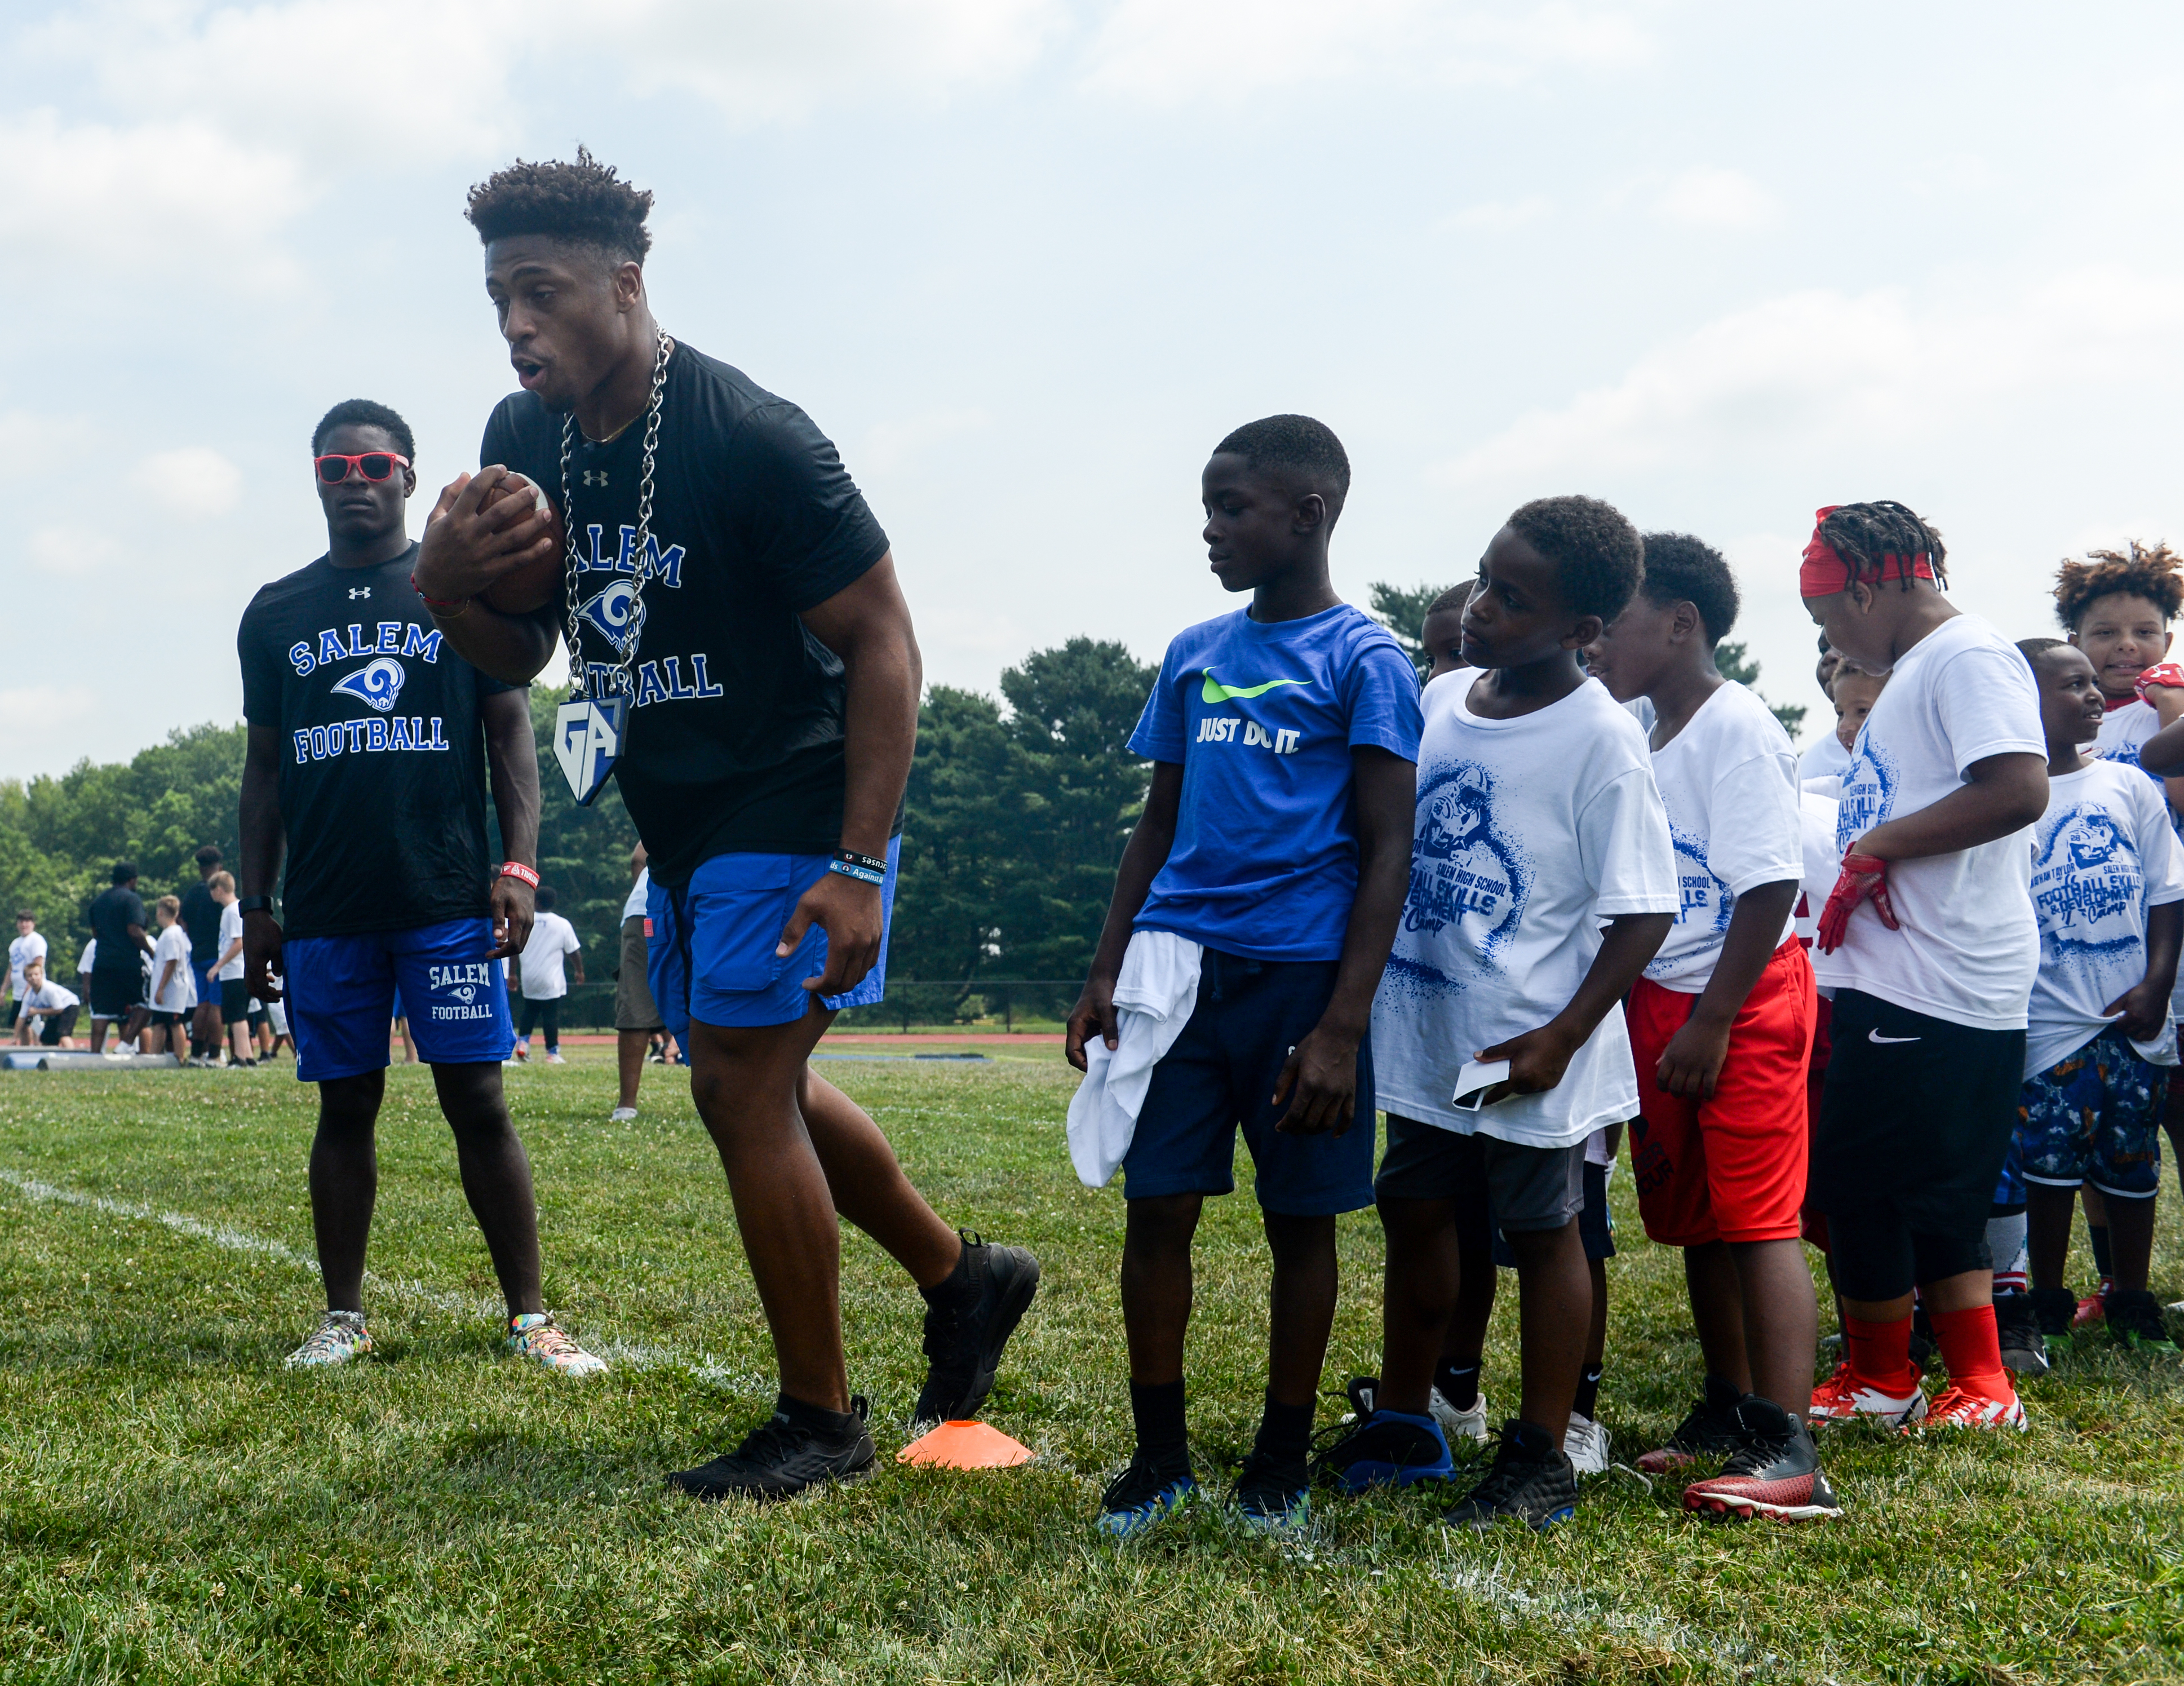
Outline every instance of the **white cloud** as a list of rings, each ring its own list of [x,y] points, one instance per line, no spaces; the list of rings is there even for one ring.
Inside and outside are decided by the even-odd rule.
[[[34,734],[49,742],[56,731],[76,726],[88,717],[97,698],[89,686],[39,684],[0,689],[0,738],[14,740]]]
[[[278,154],[242,147],[194,120],[120,128],[93,123],[66,126],[51,109],[0,120],[0,155],[8,165],[0,174],[0,241],[17,268],[61,256],[128,264],[135,284],[150,284],[186,266],[216,260],[232,274],[248,275],[268,234],[302,208],[306,196],[293,164]]]
[[[191,518],[207,518],[226,514],[235,507],[241,495],[242,478],[240,470],[226,457],[210,448],[198,446],[154,454],[140,463],[136,477],[136,484],[153,500],[154,514],[175,514]]]
[[[107,568],[120,556],[120,549],[107,534],[81,526],[47,525],[32,531],[26,542],[26,553],[32,566],[43,572],[64,578],[80,576]]]
[[[2037,393],[2050,405],[2113,382],[2156,382],[2184,357],[2184,281],[2110,268],[2074,271],[1997,304],[1947,298],[1919,305],[1901,288],[1852,297],[1825,290],[1795,293],[1725,317],[1639,359],[1618,382],[1583,393],[1558,410],[1535,412],[1446,466],[1446,477],[1462,484],[1532,478],[1551,472],[1600,472],[1694,466],[1858,440],[1871,445],[1929,440],[1984,416],[1996,402]]]
[[[1691,227],[1752,228],[1769,225],[1779,218],[1779,207],[1767,191],[1748,176],[1734,170],[1702,167],[1687,170],[1671,181],[1658,200],[1658,209],[1671,221]]]
[[[644,43],[622,67],[632,87],[641,94],[665,87],[686,87],[707,97],[738,126],[804,115],[819,104],[875,99],[930,103],[962,87],[1003,80],[1028,68],[1067,20],[1058,0],[639,0],[620,9],[616,27]]]
[[[1448,83],[1515,81],[1547,66],[1613,67],[1645,58],[1648,42],[1634,21],[1618,12],[1566,4],[1446,3],[1446,0],[1120,0],[1101,25],[1090,48],[1087,81],[1094,88],[1164,103],[1209,99],[1226,102],[1259,88],[1363,75],[1398,81]]]

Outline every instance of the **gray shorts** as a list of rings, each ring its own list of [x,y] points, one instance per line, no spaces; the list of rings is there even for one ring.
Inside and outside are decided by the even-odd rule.
[[[647,921],[644,915],[632,915],[622,922],[619,966],[615,999],[615,1022],[617,1031],[660,1031],[665,1027],[649,987]]]
[[[1387,1147],[1374,1186],[1376,1199],[1452,1200],[1456,1204],[1460,1248],[1468,1253],[1490,1250],[1497,1231],[1520,1233],[1559,1230],[1580,1214],[1585,1204],[1585,1142],[1550,1148],[1513,1143],[1481,1134],[1463,1135],[1390,1113],[1387,1116]]]

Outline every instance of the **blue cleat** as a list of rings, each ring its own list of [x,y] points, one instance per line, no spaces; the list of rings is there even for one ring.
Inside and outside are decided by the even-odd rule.
[[[1452,1479],[1454,1469],[1449,1447],[1440,1425],[1432,1416],[1379,1410],[1368,1415],[1320,1455],[1317,1467],[1351,1494],[1376,1485],[1410,1486],[1421,1482]]]
[[[1305,1460],[1275,1458],[1255,1449],[1245,1460],[1235,1485],[1235,1500],[1245,1527],[1256,1533],[1271,1534],[1294,1532],[1307,1527],[1310,1520],[1309,1475]]]
[[[1129,1538],[1150,1529],[1167,1515],[1188,1503],[1196,1492],[1196,1482],[1186,1462],[1179,1468],[1167,1468],[1134,1460],[1106,1488],[1095,1521],[1100,1530],[1117,1538]]]

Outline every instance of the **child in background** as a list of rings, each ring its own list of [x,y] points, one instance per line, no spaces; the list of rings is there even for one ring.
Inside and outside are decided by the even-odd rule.
[[[1127,846],[1088,983],[1066,1026],[1066,1057],[1088,1076],[1071,1107],[1071,1153],[1105,1181],[1119,1147],[1128,1211],[1121,1283],[1136,1445],[1130,1463],[1104,1492],[1097,1526],[1117,1537],[1140,1532],[1196,1490],[1186,1430],[1184,1360],[1192,1293],[1191,1242],[1206,1198],[1232,1192],[1235,1135],[1245,1135],[1273,1264],[1267,1388],[1255,1443],[1235,1485],[1245,1524],[1265,1531],[1301,1527],[1309,1517],[1307,1448],[1337,1295],[1336,1215],[1371,1203],[1375,1108],[1372,1004],[1404,897],[1418,727],[1417,672],[1390,633],[1336,595],[1329,575],[1329,539],[1350,484],[1349,462],[1332,430],[1308,417],[1283,415],[1246,424],[1220,442],[1201,475],[1211,567],[1227,590],[1252,592],[1251,606],[1185,630],[1173,640],[1129,747],[1154,765],[1143,812]],[[1117,1049],[1155,1059],[1126,1142],[1079,1138]],[[1157,989],[1162,1017],[1128,1009]]]
[[[1833,730],[1822,734],[1802,753],[1798,762],[1798,775],[1801,784],[1815,779],[1839,779],[1850,763],[1847,746]],[[1841,653],[1830,648],[1824,633],[1818,639],[1819,656],[1814,672],[1815,682],[1833,706],[1832,683],[1841,662]]]
[[[191,941],[187,930],[180,924],[180,899],[171,895],[159,898],[154,909],[159,931],[152,957],[153,980],[151,1025],[146,1033],[145,1052],[157,1053],[168,1047],[181,1058],[187,1053],[182,1038],[197,1002],[195,971],[191,963]]]
[[[1421,641],[1430,664],[1426,684],[1466,666],[1461,653],[1461,626],[1463,610],[1475,585],[1475,580],[1467,580],[1443,592],[1430,603],[1422,622]]]
[[[2173,638],[2171,624],[2184,603],[2184,562],[2164,543],[2148,547],[2127,539],[2124,550],[2090,550],[2083,561],[2066,559],[2060,567],[2054,592],[2058,617],[2070,643],[2084,651],[2096,669],[2107,711],[2091,753],[2096,757],[2141,767],[2141,749],[2154,734],[2184,717],[2184,669],[2168,661]],[[2104,1199],[2090,1183],[2083,1189],[2083,1203],[2100,1287],[2077,1305],[2075,1327],[2096,1326],[2103,1316],[2104,1297],[2114,1277]],[[2168,1075],[2164,1119],[2184,1180],[2184,1068]],[[2184,811],[2184,777],[2143,769],[2162,786],[2171,811]],[[2184,1002],[2172,998],[2171,1018],[2184,1018]]]
[[[1836,740],[1845,752],[1847,770],[1849,757],[1854,751],[1857,735],[1887,683],[1887,674],[1869,673],[1846,659],[1839,663],[1830,689],[1836,716]]]
[[[250,1031],[251,1002],[244,974],[242,954],[242,918],[232,875],[224,869],[214,872],[206,882],[210,896],[220,912],[215,958],[210,969],[220,992],[219,1007],[231,1065],[251,1067],[256,1065]]]
[[[546,1064],[566,1064],[559,1050],[560,1008],[572,978],[563,970],[566,956],[577,984],[586,982],[581,946],[571,922],[556,912],[556,893],[551,886],[541,885],[535,893],[536,917],[530,937],[517,959],[521,990],[513,1058],[527,1064],[532,1032],[543,1023]]]
[[[1681,905],[1674,926],[1625,1003],[1641,1111],[1632,1128],[1634,1170],[1646,1232],[1655,1242],[1682,1248],[1690,1302],[1708,1371],[1701,1399],[1668,1446],[1641,1460],[1641,1468],[1674,1468],[1708,1452],[1730,1454],[1724,1471],[1685,1489],[1685,1509],[1788,1521],[1840,1515],[1805,1423],[1815,1346],[1814,1289],[1799,1239],[1808,1149],[1803,1089],[1814,1031],[1815,991],[1811,967],[1791,924],[1804,867],[1796,756],[1782,727],[1757,695],[1720,674],[1715,648],[1733,627],[1740,602],[1730,567],[1716,550],[1688,534],[1646,534],[1646,573],[1635,599],[1588,650],[1588,665],[1619,702],[1645,696],[1655,717],[1649,748],[1676,856]]]
[[[20,1011],[15,1019],[14,1040],[20,1046],[39,1045],[72,1052],[78,1047],[72,1033],[81,1008],[81,997],[46,978],[44,956],[33,956],[25,965],[22,987],[15,1000]]]
[[[1811,1202],[1827,1220],[1830,1272],[1844,1311],[1847,1360],[1812,1396],[1814,1423],[1865,1416],[1984,1429],[2024,1428],[2025,1415],[1999,1353],[1986,1225],[2014,1125],[2025,1062],[2026,1009],[2039,960],[2039,936],[2029,895],[2030,829],[2048,806],[2047,752],[2031,674],[2021,655],[1985,622],[1957,611],[1941,594],[1946,554],[1937,533],[1900,503],[1876,502],[1823,508],[1804,557],[1799,587],[1808,611],[1847,660],[1892,676],[1858,736],[1838,813],[1843,869],[1819,921],[1819,981],[1833,987],[1832,1052],[1810,1164]],[[1910,1354],[1914,1285],[1930,1317],[1951,1384],[1929,1407]]]
[[[2159,1113],[2178,1049],[2169,1005],[2184,927],[2184,859],[2157,788],[2119,759],[2086,760],[2079,746],[2096,740],[2104,711],[2096,668],[2080,648],[2045,638],[2020,643],[2035,676],[2049,751],[2050,802],[2033,832],[2031,893],[2041,933],[2041,968],[2032,991],[2024,1088],[2011,1156],[2025,1200],[2036,1340],[2068,1346],[2076,1300],[2063,1282],[2074,1199],[2081,1184],[2098,1187],[2105,1200],[2116,1280],[2104,1295],[2104,1322],[2119,1341],[2145,1351],[2176,1352],[2148,1281],[2159,1175]]]
[[[1594,1294],[1580,1233],[1587,1137],[1635,1114],[1637,1097],[1619,1003],[1671,926],[1678,901],[1668,832],[1638,723],[1585,675],[1578,654],[1629,601],[1643,572],[1640,537],[1618,511],[1594,499],[1561,496],[1523,505],[1491,539],[1462,619],[1462,657],[1479,672],[1451,673],[1426,688],[1408,900],[1373,1020],[1390,1135],[1374,1193],[1387,1238],[1382,1375],[1373,1411],[1325,1454],[1324,1465],[1350,1488],[1448,1477],[1452,1464],[1429,1401],[1466,1260],[1488,1252],[1497,1228],[1516,1256],[1520,1304],[1521,1404],[1503,1426],[1492,1466],[1447,1516],[1451,1523],[1482,1527],[1507,1517],[1540,1528],[1574,1512],[1576,1475],[1564,1447],[1581,1376]]]

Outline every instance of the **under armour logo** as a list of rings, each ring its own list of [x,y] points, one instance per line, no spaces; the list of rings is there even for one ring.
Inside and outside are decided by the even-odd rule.
[[[368,586],[348,589],[348,596],[352,600],[360,598],[369,599],[371,594],[371,589]]]
[[[587,487],[597,486],[604,488],[609,483],[608,472],[587,470],[582,472],[582,484]]]

